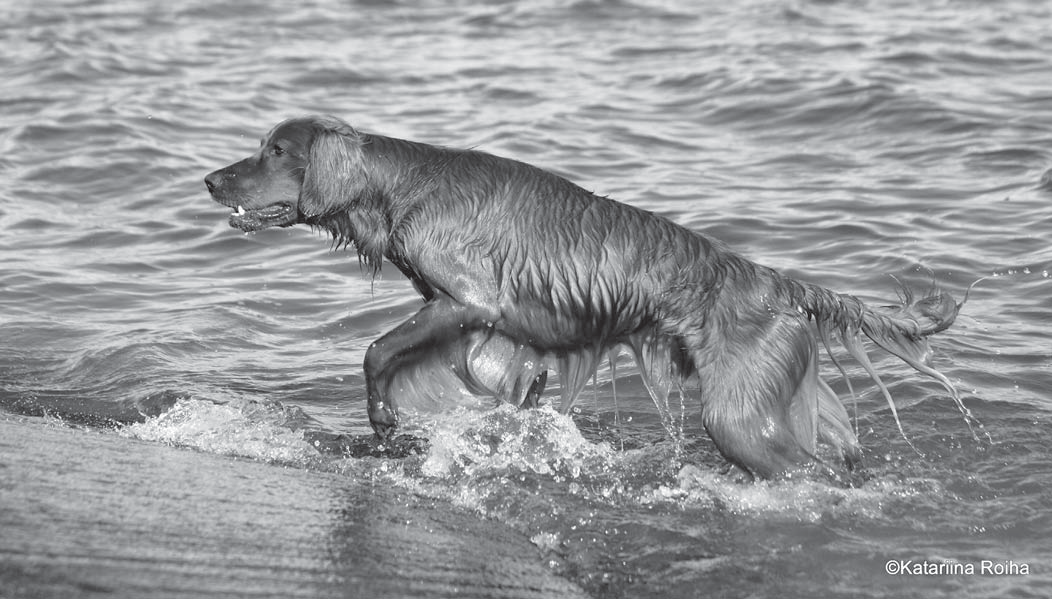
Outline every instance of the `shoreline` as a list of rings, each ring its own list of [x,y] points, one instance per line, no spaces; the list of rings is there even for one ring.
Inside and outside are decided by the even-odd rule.
[[[510,529],[442,503],[338,475],[272,465],[128,439],[112,432],[73,428],[0,412],[0,585],[3,597],[345,597],[477,597],[540,598],[587,597],[579,587],[544,568],[538,548]]]

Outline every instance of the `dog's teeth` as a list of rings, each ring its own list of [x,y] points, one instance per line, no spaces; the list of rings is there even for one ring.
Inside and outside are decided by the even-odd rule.
[[[237,207],[237,214],[242,215],[246,214],[245,213],[243,206],[239,205]]]

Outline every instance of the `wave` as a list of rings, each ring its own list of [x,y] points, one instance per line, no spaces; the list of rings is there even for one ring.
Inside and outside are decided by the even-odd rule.
[[[130,424],[121,429],[122,434],[142,440],[195,449],[220,455],[244,457],[266,462],[307,466],[317,463],[321,455],[304,437],[300,429],[309,419],[302,410],[286,407],[276,402],[262,402],[238,399],[223,404],[201,399],[185,398],[179,400],[168,410],[143,422]]]
[[[386,451],[373,442],[325,430],[302,410],[275,402],[238,399],[220,403],[183,396],[162,413],[120,428],[123,436],[227,456],[246,458],[280,465],[363,476],[475,511],[530,530],[541,524],[537,517],[583,505],[640,509],[717,510],[728,514],[762,516],[782,521],[818,521],[829,516],[880,518],[883,504],[888,498],[920,493],[939,493],[938,483],[925,478],[904,481],[898,477],[876,477],[855,486],[833,484],[816,476],[747,485],[720,471],[719,464],[683,462],[682,441],[667,440],[634,450],[617,450],[608,442],[587,439],[573,418],[548,407],[522,411],[509,406],[477,410],[462,408],[420,423],[413,435],[420,435],[413,452]],[[369,452],[353,450],[371,444]]]

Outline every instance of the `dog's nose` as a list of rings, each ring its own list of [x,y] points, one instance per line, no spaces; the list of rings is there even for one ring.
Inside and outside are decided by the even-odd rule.
[[[206,186],[210,194],[214,194],[217,187],[222,183],[223,177],[222,171],[216,171],[206,176],[204,180]]]

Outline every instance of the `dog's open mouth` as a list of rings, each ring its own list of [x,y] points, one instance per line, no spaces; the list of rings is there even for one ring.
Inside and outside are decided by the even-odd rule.
[[[256,209],[246,209],[239,205],[235,212],[231,213],[229,219],[230,226],[248,232],[261,230],[273,226],[287,227],[296,223],[297,217],[296,212],[290,204],[279,203]]]

